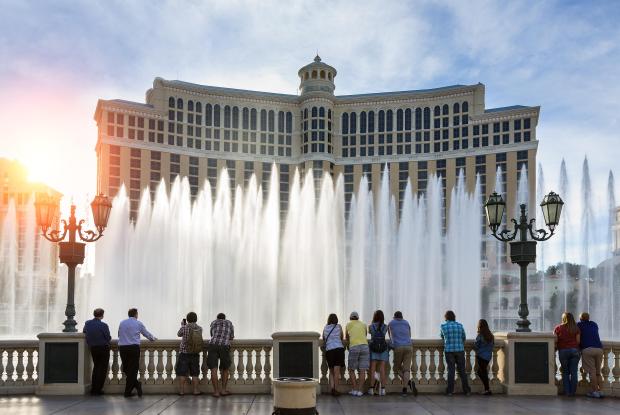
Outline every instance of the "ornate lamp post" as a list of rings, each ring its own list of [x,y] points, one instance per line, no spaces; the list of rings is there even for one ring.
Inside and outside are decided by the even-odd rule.
[[[494,192],[485,203],[485,207],[488,224],[494,237],[503,242],[510,242],[510,250],[511,262],[520,265],[520,303],[518,313],[521,319],[517,323],[517,332],[530,332],[530,322],[527,318],[529,314],[527,299],[527,265],[536,261],[536,241],[546,241],[553,235],[556,228],[559,223],[561,211],[564,203],[558,194],[551,192],[546,195],[540,205],[542,209],[545,222],[550,232],[543,229],[535,229],[535,218],[528,221],[525,204],[520,205],[521,216],[518,223],[515,219],[510,219],[514,224],[514,230],[503,229],[499,234],[497,232],[501,224],[505,209],[505,202],[500,195]],[[528,231],[530,236],[532,240],[528,240]],[[518,235],[520,240],[514,241]]]
[[[74,295],[75,281],[75,269],[78,264],[82,264],[85,256],[85,243],[76,241],[76,234],[82,242],[94,242],[102,236],[108,221],[112,205],[109,199],[101,194],[95,197],[91,205],[95,225],[97,232],[82,229],[84,220],[77,221],[75,215],[75,205],[71,205],[71,211],[68,223],[63,219],[63,230],[49,230],[58,215],[59,205],[59,199],[43,194],[38,194],[35,202],[37,223],[46,239],[55,243],[59,243],[59,257],[61,262],[68,266],[68,298],[65,313],[67,318],[64,322],[63,332],[76,332]],[[68,242],[63,241],[68,233],[69,237]]]

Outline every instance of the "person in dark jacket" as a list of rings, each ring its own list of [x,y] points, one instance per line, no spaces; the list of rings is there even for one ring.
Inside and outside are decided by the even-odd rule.
[[[490,329],[486,320],[480,319],[478,324],[477,335],[474,348],[476,353],[476,360],[478,369],[476,373],[480,378],[484,386],[484,390],[483,395],[491,395],[491,391],[489,385],[488,370],[488,366],[492,358],[492,354],[494,345],[494,337]]]
[[[89,347],[91,356],[93,361],[93,366],[91,384],[91,395],[103,395],[103,386],[108,373],[109,366],[110,346],[111,337],[108,325],[102,321],[104,314],[104,309],[98,308],[93,311],[94,318],[85,322],[83,332],[86,336],[86,342]]]
[[[582,358],[582,366],[585,372],[589,374],[590,386],[591,389],[587,396],[593,398],[599,398],[603,397],[601,390],[602,378],[601,371],[603,356],[603,347],[599,335],[598,326],[595,322],[591,321],[589,313],[583,312],[580,316],[580,320],[577,324],[580,331],[580,347]]]

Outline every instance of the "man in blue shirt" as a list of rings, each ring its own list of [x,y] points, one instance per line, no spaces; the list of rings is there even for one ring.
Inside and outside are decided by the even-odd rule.
[[[464,342],[466,338],[465,332],[463,326],[459,323],[455,321],[456,317],[454,311],[448,310],[445,314],[445,321],[441,326],[441,337],[444,341],[444,353],[448,368],[448,382],[446,394],[451,397],[454,391],[455,375],[455,364],[462,384],[463,393],[469,397],[470,391],[468,384],[467,374],[465,372],[465,365]]]
[[[583,312],[580,316],[580,320],[577,324],[580,331],[580,347],[582,355],[582,366],[584,370],[589,376],[591,390],[587,394],[588,397],[595,398],[599,398],[603,397],[601,390],[602,381],[601,370],[603,358],[603,347],[600,339],[598,326],[595,322],[591,321],[589,313]]]
[[[103,386],[108,373],[109,365],[110,345],[111,337],[108,325],[102,321],[104,314],[104,309],[98,308],[93,311],[94,318],[85,322],[83,332],[86,336],[86,343],[88,344],[93,362],[93,366],[91,382],[91,395],[103,395]]]
[[[139,397],[143,396],[141,383],[137,381],[137,376],[139,368],[140,350],[140,334],[152,341],[157,340],[146,328],[143,323],[137,320],[138,316],[138,311],[135,307],[128,310],[128,318],[124,320],[120,323],[118,332],[119,336],[118,345],[123,368],[126,378],[125,392],[123,396],[128,397],[133,396],[133,389],[136,389]]]

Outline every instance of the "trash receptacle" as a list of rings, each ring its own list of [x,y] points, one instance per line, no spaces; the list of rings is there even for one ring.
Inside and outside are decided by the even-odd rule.
[[[318,383],[318,379],[303,377],[280,377],[273,380],[274,410],[273,415],[314,415],[318,414],[316,407],[316,392]]]

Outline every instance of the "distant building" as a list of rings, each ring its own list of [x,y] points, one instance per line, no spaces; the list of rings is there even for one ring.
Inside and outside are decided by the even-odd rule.
[[[0,334],[19,334],[22,329],[26,333],[47,328],[49,304],[53,303],[56,284],[58,257],[58,246],[45,240],[40,236],[40,230],[36,225],[34,198],[37,193],[45,193],[59,197],[61,193],[44,184],[28,182],[26,168],[17,161],[0,158],[0,287]]]

